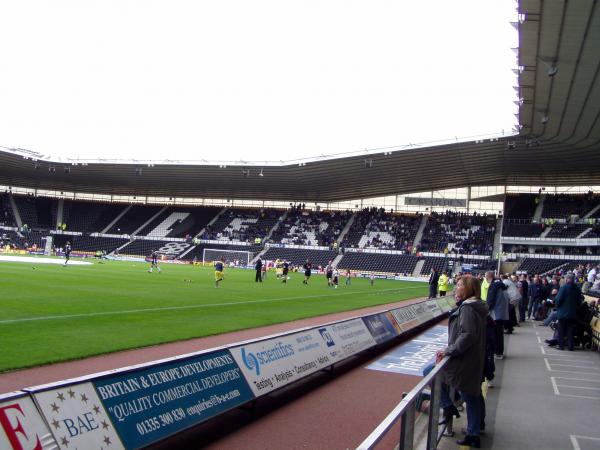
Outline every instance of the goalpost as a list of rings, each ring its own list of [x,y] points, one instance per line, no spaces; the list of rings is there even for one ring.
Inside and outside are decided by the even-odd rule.
[[[233,264],[241,267],[245,267],[249,266],[251,261],[253,258],[253,252],[246,251],[204,248],[203,251],[203,256],[202,261],[203,265],[210,264],[223,258],[227,265]]]

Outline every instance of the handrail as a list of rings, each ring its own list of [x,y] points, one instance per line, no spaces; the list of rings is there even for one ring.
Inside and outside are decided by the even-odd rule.
[[[429,411],[429,421],[427,437],[427,450],[437,448],[438,436],[439,394],[441,387],[441,379],[440,373],[450,358],[447,355],[442,361],[435,366],[401,401],[388,415],[357,448],[357,450],[368,450],[373,449],[396,423],[399,419],[403,419],[399,446],[400,450],[411,450],[413,447],[413,439],[415,402],[424,389],[431,385],[431,397]]]

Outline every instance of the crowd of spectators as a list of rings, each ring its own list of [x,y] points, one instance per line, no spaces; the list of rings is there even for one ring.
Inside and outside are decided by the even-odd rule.
[[[271,237],[270,241],[286,244],[316,246],[337,247],[339,243],[338,239],[342,231],[353,213],[346,211],[308,211],[304,209],[302,205],[291,207],[286,217]]]
[[[252,243],[262,241],[268,234],[281,215],[280,211],[272,209],[248,210],[232,210],[225,211],[224,217],[219,218],[219,222],[225,226],[221,227],[217,225],[207,226],[201,236],[201,239],[210,240],[251,242]]]
[[[426,252],[436,252],[489,255],[493,252],[493,243],[496,226],[496,216],[476,213],[470,214],[448,211],[444,214],[432,213],[429,217],[419,247],[419,251]]]

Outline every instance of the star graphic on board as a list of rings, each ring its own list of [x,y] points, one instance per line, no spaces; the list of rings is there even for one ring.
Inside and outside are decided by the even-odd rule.
[[[104,420],[101,422],[103,429],[107,429],[109,428],[109,424],[105,421]]]
[[[51,406],[53,412],[57,412],[58,413],[60,409],[60,407],[55,403],[53,403],[49,406]]]
[[[61,402],[61,403],[65,401],[65,397],[63,393],[59,392],[57,396],[57,400],[58,398]]]
[[[69,389],[67,392],[70,398],[75,398],[76,394],[75,393],[72,389]]]
[[[94,405],[93,408],[92,408],[96,415],[100,414],[100,408],[96,405]]]
[[[51,422],[52,424],[55,428],[56,429],[58,430],[60,427],[60,422],[55,419]]]
[[[111,442],[108,436],[104,436],[103,442],[107,444],[107,445],[111,445]]]
[[[69,442],[66,437],[63,437],[61,440],[61,445],[65,445],[63,446],[68,447]]]
[[[87,403],[88,399],[86,395],[84,394],[80,394],[81,400],[82,402]]]

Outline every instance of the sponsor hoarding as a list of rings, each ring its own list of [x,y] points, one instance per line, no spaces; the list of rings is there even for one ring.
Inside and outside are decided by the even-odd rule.
[[[31,449],[44,450],[58,449],[58,447],[55,440],[33,402],[29,396],[25,394],[10,395],[0,396],[0,449],[15,450],[27,450]]]
[[[437,351],[442,350],[447,347],[448,332],[445,326],[437,325],[415,337],[414,339],[401,345],[374,362],[367,367],[368,369],[382,371],[412,375],[423,376],[425,371],[434,364]]]
[[[69,385],[32,393],[40,411],[44,416],[58,444],[61,449],[112,449],[116,450],[124,448],[102,403],[98,397],[91,382],[87,382],[79,384]]]
[[[363,317],[363,320],[366,326],[377,343],[384,343],[396,337],[400,334],[400,328],[392,314],[388,312],[389,313],[381,313]]]
[[[143,447],[189,427],[200,423],[226,411],[249,401],[254,398],[237,364],[227,350],[220,350],[137,370],[95,380],[94,385],[126,448],[131,449]]]
[[[401,308],[398,308],[391,311],[394,317],[398,323],[403,333],[419,325],[419,321],[414,310],[413,311],[412,305],[408,305]]]
[[[364,350],[375,346],[377,343],[365,325],[362,319],[358,318],[333,324],[326,327],[332,332],[334,340],[335,346],[341,350],[342,358],[346,358],[356,354]]]
[[[336,343],[332,333],[327,333],[327,327],[321,327],[292,334],[230,348],[231,353],[241,369],[253,392],[257,396],[265,394],[295,381],[301,378],[331,365],[344,357],[341,349]]]

